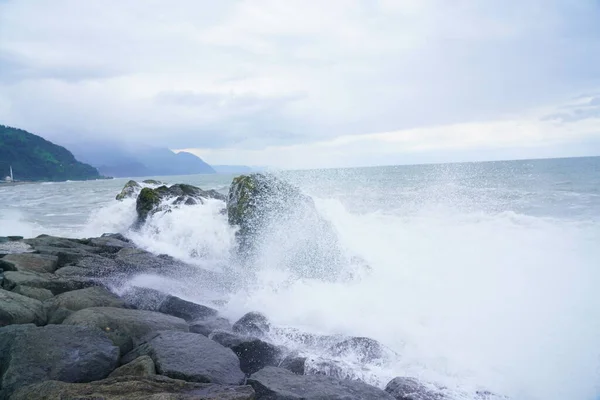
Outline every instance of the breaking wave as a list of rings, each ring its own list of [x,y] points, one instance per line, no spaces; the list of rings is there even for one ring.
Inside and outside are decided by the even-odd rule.
[[[600,272],[597,266],[600,254],[598,225],[589,221],[530,216],[510,211],[493,213],[480,211],[462,212],[434,203],[408,215],[390,209],[351,213],[342,201],[331,198],[315,198],[318,212],[331,223],[349,260],[357,256],[369,266],[347,263],[350,278],[334,280],[298,275],[296,271],[282,267],[292,242],[308,235],[301,221],[288,221],[283,231],[279,226],[271,226],[254,271],[240,270],[232,256],[235,245],[235,228],[228,225],[223,202],[211,199],[203,205],[184,206],[167,213],[153,215],[140,231],[127,233],[138,245],[156,253],[166,253],[204,269],[232,273],[229,278],[237,281],[227,293],[222,291],[222,313],[234,320],[248,311],[262,311],[280,328],[271,339],[292,347],[310,357],[309,368],[333,368],[319,364],[326,348],[298,340],[298,332],[326,335],[366,336],[380,341],[394,354],[383,362],[366,363],[352,357],[338,358],[336,367],[343,376],[363,379],[380,387],[396,376],[411,376],[436,385],[455,398],[473,398],[473,392],[487,390],[516,399],[593,399],[598,392],[599,377],[600,298],[596,293]],[[89,232],[126,231],[135,219],[134,202],[130,200],[100,209],[88,224]],[[203,289],[185,282],[165,283],[152,276],[138,277],[135,283],[163,289],[166,285],[178,295],[191,300],[204,298]]]

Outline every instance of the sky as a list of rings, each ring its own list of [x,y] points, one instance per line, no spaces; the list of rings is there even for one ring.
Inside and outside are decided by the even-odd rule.
[[[98,141],[157,146],[193,152],[213,164],[240,164],[295,168],[329,167],[589,155],[600,154],[600,0],[254,0],[250,1],[60,0],[0,0],[0,123],[19,127],[61,143]]]

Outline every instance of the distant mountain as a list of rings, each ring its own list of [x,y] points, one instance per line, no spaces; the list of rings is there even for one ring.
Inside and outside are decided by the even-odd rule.
[[[112,143],[88,142],[84,143],[70,143],[69,147],[77,157],[97,167],[103,174],[115,177],[167,176],[172,175],[209,174],[215,173],[214,169],[200,158],[190,153],[185,152],[175,153],[169,149],[130,145],[120,145]]]
[[[226,174],[243,173],[248,173],[253,172],[253,168],[247,166],[239,165],[212,165],[213,169],[218,173]]]
[[[41,137],[20,129],[0,125],[0,180],[9,174],[10,167],[12,166],[15,180],[30,181],[56,181],[97,179],[101,177],[97,169],[90,165],[79,162],[70,151],[64,148],[46,140]]]

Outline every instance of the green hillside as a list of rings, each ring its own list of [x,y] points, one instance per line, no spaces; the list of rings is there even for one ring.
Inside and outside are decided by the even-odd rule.
[[[98,171],[92,166],[77,161],[71,152],[40,137],[23,130],[0,125],[0,180],[8,175],[10,166],[13,168],[15,180],[24,181],[55,181],[95,179],[100,178]]]

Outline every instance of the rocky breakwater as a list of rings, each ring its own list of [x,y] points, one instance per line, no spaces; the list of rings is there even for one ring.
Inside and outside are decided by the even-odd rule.
[[[345,399],[401,400],[448,399],[443,388],[434,388],[411,377],[397,377],[383,389],[368,384],[344,372],[339,359],[355,356],[361,363],[385,363],[391,352],[374,339],[337,336],[320,336],[273,325],[266,316],[252,311],[233,323],[209,305],[190,302],[162,291],[134,286],[117,293],[113,289],[137,274],[148,273],[165,276],[181,276],[194,271],[190,267],[168,256],[153,254],[140,249],[122,234],[106,234],[101,237],[82,239],[63,238],[44,235],[29,239],[13,237],[0,240],[0,400],[82,399],[129,400],[154,399],[225,399],[234,400]],[[274,178],[252,176],[234,180],[227,204],[230,222],[239,225],[244,245],[252,244],[251,235],[260,233],[261,218],[276,210],[268,203],[265,214],[261,210],[262,188],[276,182]],[[152,204],[143,215],[164,211],[167,207],[185,206],[189,198],[202,202],[207,193],[181,185],[149,188],[151,195],[143,196],[144,187],[137,194],[136,205]],[[297,191],[292,191],[296,199],[283,199],[281,205],[301,201],[310,209],[312,204]],[[308,353],[297,349],[317,346],[322,349],[317,363]],[[287,335],[289,339],[284,347],[277,338]],[[161,201],[144,202],[157,195]],[[255,180],[251,188],[239,186]],[[273,186],[266,195],[274,195]],[[282,182],[280,188],[291,188]]]

